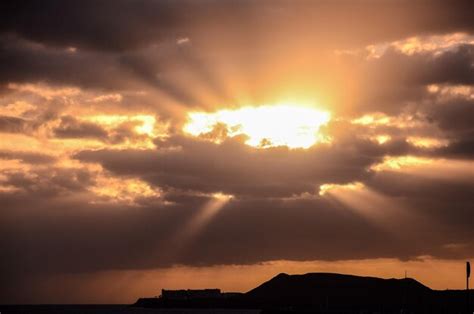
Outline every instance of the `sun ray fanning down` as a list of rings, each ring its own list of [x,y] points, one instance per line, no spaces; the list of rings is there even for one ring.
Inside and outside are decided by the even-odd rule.
[[[396,199],[387,196],[372,189],[361,182],[354,182],[346,184],[324,184],[320,186],[319,195],[330,201],[340,204],[346,209],[350,210],[373,225],[393,234],[397,234],[400,224],[407,222],[412,222],[418,219],[405,204]]]
[[[175,256],[180,254],[198,234],[202,232],[206,227],[215,217],[235,196],[231,195],[220,193],[215,193],[210,195],[210,199],[204,203],[202,207],[196,210],[196,212],[187,219],[183,226],[170,238],[170,243],[172,243],[172,248],[168,250],[167,255],[170,256]]]
[[[204,228],[214,217],[233,197],[232,195],[228,195],[220,193],[214,193],[212,197],[191,219],[186,226],[185,231],[189,236],[194,235]]]
[[[278,146],[286,146],[290,148],[308,148],[317,143],[327,141],[326,137],[320,133],[320,128],[330,120],[330,114],[327,112],[308,107],[282,104],[272,106],[268,105],[257,107],[244,107],[233,110],[221,110],[213,113],[199,112],[192,112],[188,114],[188,123],[184,126],[183,131],[188,134],[195,136],[200,136],[212,133],[218,127],[224,127],[223,133],[227,136],[246,135],[248,138],[245,144],[255,147],[264,148]],[[220,138],[214,138],[214,141],[219,142]]]

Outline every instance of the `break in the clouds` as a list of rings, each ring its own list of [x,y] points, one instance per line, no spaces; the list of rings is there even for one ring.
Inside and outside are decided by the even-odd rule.
[[[176,267],[213,270],[236,267],[263,268],[276,262],[291,265],[347,265],[349,260],[370,275],[374,263],[386,260],[417,264],[418,270],[434,261],[450,271],[454,262],[473,256],[474,120],[474,30],[472,1],[207,1],[3,1],[0,5],[0,225],[1,302],[61,302],[72,298],[55,296],[57,282],[67,283],[71,275],[85,278],[76,291],[113,281],[108,273],[173,273]],[[76,302],[87,302],[85,295],[77,294]],[[237,284],[235,288],[248,287],[251,280]],[[106,292],[93,299],[108,301]],[[441,288],[445,282],[440,279],[432,283]]]

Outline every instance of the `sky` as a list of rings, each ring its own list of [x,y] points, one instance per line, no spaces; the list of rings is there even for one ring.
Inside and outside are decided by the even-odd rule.
[[[391,278],[412,277],[435,289],[461,289],[465,286],[464,264],[474,256],[474,5],[473,1],[401,0],[320,0],[308,1],[192,0],[4,1],[0,3],[0,242],[0,303],[132,303],[139,297],[159,295],[162,288],[214,288],[244,292],[279,273],[334,272]]]

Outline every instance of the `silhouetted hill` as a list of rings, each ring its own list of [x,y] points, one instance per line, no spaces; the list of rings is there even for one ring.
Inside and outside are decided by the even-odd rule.
[[[425,295],[430,293],[432,290],[413,279],[386,279],[329,273],[310,273],[302,275],[290,275],[282,273],[247,293],[246,296],[255,299],[263,299],[278,302],[294,301],[313,300],[321,298],[348,296],[360,298],[379,296],[390,296],[391,299],[398,297],[398,303],[405,294],[410,295]]]
[[[276,308],[285,308],[292,307],[327,309],[344,309],[348,308],[373,309],[402,308],[422,303],[429,303],[432,294],[432,290],[413,279],[386,279],[327,273],[312,273],[301,275],[290,275],[282,273],[247,293],[246,297],[254,303],[261,305],[270,305]]]

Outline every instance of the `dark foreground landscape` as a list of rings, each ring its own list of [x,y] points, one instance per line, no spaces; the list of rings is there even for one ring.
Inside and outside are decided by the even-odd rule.
[[[1,313],[30,314],[48,313],[67,314],[126,314],[130,313],[191,314],[242,314],[271,313],[373,313],[414,313],[430,314],[434,313],[459,314],[472,313],[469,308],[467,290],[447,290],[443,291],[433,290],[411,278],[399,279],[386,279],[327,273],[312,273],[301,275],[290,275],[282,273],[252,290],[246,293],[221,293],[219,289],[199,290],[163,290],[161,297],[149,298],[140,298],[134,305],[40,305],[0,306]],[[474,300],[474,293],[470,291],[469,299]]]
[[[15,314],[258,314],[261,310],[231,309],[167,309],[147,308],[133,307],[123,304],[125,305],[18,305],[0,306],[0,310],[2,314],[10,313]]]

